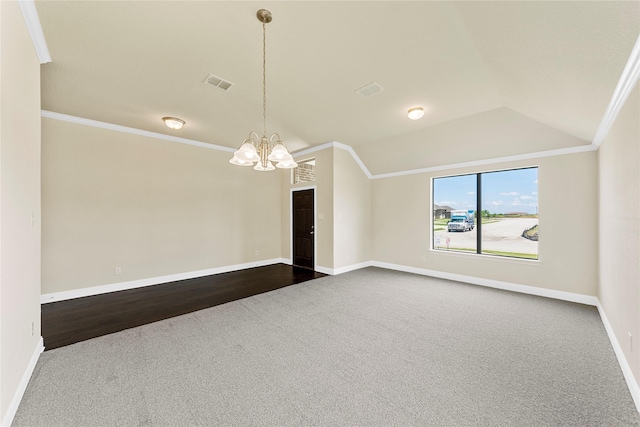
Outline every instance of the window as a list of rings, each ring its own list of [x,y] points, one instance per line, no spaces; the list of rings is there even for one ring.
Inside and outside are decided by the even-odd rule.
[[[537,167],[445,177],[433,178],[433,198],[432,202],[433,218],[433,239],[432,246],[434,250],[453,251],[519,258],[538,259],[538,186]]]
[[[298,162],[298,167],[293,169],[293,184],[305,182],[315,182],[315,159],[309,159],[307,160]]]
[[[433,204],[434,218],[433,228],[434,232],[434,249],[455,250],[475,253],[477,249],[477,242],[475,230],[475,220],[472,224],[471,218],[475,219],[476,193],[477,179],[475,175],[465,175],[434,179],[433,184],[434,206]]]

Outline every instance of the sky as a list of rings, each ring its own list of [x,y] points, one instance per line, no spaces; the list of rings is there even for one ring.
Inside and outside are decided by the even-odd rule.
[[[487,210],[492,213],[524,212],[534,214],[538,212],[538,185],[537,168],[527,168],[514,170],[482,173],[482,210]],[[446,205],[456,209],[476,210],[476,174],[450,177],[434,178],[433,182],[434,196],[434,203],[442,206]]]

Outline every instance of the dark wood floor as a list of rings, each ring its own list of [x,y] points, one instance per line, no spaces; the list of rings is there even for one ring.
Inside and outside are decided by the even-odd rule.
[[[176,316],[192,312],[324,276],[325,274],[283,264],[266,266],[134,289],[44,304],[42,306],[42,333],[46,350],[52,349]]]

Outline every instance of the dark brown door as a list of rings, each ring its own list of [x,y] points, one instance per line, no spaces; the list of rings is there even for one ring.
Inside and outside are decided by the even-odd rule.
[[[293,192],[293,265],[314,270],[314,239],[315,235],[314,224],[314,189]]]

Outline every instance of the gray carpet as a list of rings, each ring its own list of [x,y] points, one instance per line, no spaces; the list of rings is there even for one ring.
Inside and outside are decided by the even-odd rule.
[[[640,420],[596,308],[588,306],[374,268],[369,268],[337,276],[325,277],[198,312],[45,352],[40,358],[13,425],[20,426],[270,426],[306,425],[329,426],[639,426]]]

